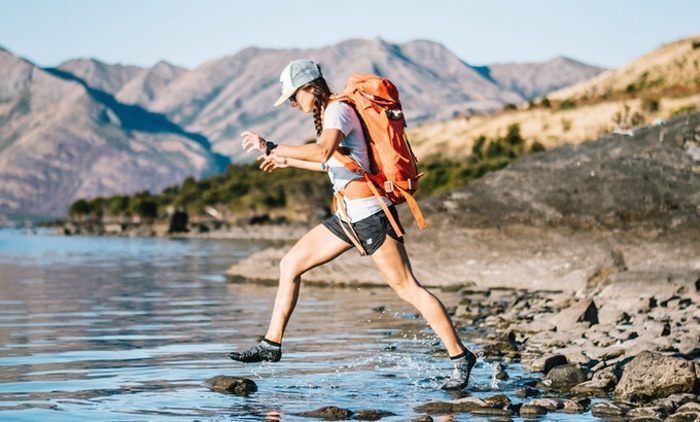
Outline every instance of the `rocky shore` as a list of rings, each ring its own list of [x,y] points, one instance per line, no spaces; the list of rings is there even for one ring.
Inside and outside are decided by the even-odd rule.
[[[566,147],[522,159],[505,169],[471,183],[467,188],[434,198],[423,204],[431,226],[425,231],[409,230],[406,243],[416,277],[426,286],[460,291],[461,302],[450,311],[463,336],[476,346],[497,370],[497,378],[508,379],[508,366],[517,361],[533,375],[530,381],[520,382],[518,403],[501,394],[486,398],[466,397],[455,400],[420,404],[414,410],[427,414],[419,420],[432,420],[430,415],[463,413],[509,419],[514,416],[535,417],[551,412],[577,413],[590,411],[594,417],[613,419],[692,421],[700,419],[700,246],[700,113],[672,121],[666,126],[641,128],[634,137],[614,135],[589,144]],[[332,286],[378,286],[384,283],[370,260],[351,251],[332,262],[304,274],[304,283]],[[226,274],[230,282],[276,283],[279,261],[292,242],[263,250],[233,265]],[[352,417],[350,409],[322,408],[314,413],[343,419]],[[402,217],[407,226],[411,219],[403,212]]]

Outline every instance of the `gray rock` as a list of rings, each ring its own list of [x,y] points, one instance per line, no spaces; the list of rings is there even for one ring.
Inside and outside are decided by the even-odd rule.
[[[610,401],[595,403],[592,408],[592,416],[597,417],[604,418],[614,416],[624,416],[628,413],[631,408],[629,405],[622,403]]]
[[[697,380],[694,368],[693,362],[652,352],[642,352],[629,362],[624,368],[622,376],[615,389],[615,398],[627,401],[646,401],[668,396],[675,393],[690,393],[694,392]]]
[[[527,405],[532,406],[538,406],[543,407],[549,411],[555,411],[563,406],[562,402],[559,400],[551,398],[541,398],[539,399],[534,399],[527,403]]]
[[[676,413],[666,418],[666,422],[696,422],[700,420],[700,412],[694,412],[682,412]]]
[[[222,376],[216,376],[205,381],[206,384],[213,390],[219,392],[232,393],[238,395],[247,395],[253,392],[257,391],[257,385],[252,380],[244,378],[220,375]]]
[[[528,403],[521,406],[519,412],[521,416],[526,417],[532,417],[546,414],[548,410],[544,407],[536,405],[532,405]]]
[[[677,413],[686,412],[700,412],[700,404],[696,401],[694,402],[688,402],[682,405],[677,409]]]
[[[641,407],[630,410],[627,414],[627,418],[638,419],[657,419],[662,420],[666,415],[666,411],[663,407],[657,406],[652,407]]]
[[[415,407],[414,410],[418,412],[433,413],[442,414],[456,412],[469,412],[475,409],[490,407],[483,399],[475,397],[466,397],[458,400],[432,402],[426,403]]]
[[[577,365],[571,364],[567,364],[554,367],[546,375],[544,384],[548,387],[555,389],[568,389],[576,385],[586,381],[586,375],[582,368]]]
[[[529,364],[523,364],[528,369],[534,371],[540,371],[546,374],[553,368],[560,365],[564,365],[568,363],[567,359],[564,355],[560,354],[547,354],[533,361]]]
[[[509,417],[512,415],[512,411],[508,409],[496,408],[492,408],[486,407],[488,408],[478,408],[474,409],[469,412],[473,415],[480,416],[498,416]]]
[[[367,409],[362,409],[364,410],[359,410],[355,412],[352,418],[355,420],[362,420],[373,421],[381,419],[385,417],[391,416],[395,416],[395,414],[391,412],[381,410]]]
[[[292,415],[314,418],[318,418],[328,420],[345,420],[350,418],[354,413],[349,409],[339,408],[335,406],[326,406],[321,408],[313,410],[303,412],[295,413]]]
[[[577,398],[573,399],[565,399],[561,401],[561,411],[567,413],[581,413],[585,411],[590,404],[591,400],[588,398]]]
[[[665,408],[669,414],[674,412],[681,406],[687,403],[697,400],[697,396],[693,394],[687,393],[682,394],[673,394],[665,398],[657,399],[654,404]]]
[[[524,387],[517,389],[515,393],[518,397],[524,398],[533,397],[540,395],[540,391],[534,388],[530,387]]]
[[[510,399],[506,395],[498,394],[484,399],[484,401],[488,407],[495,408],[505,409],[510,407],[512,403]]]

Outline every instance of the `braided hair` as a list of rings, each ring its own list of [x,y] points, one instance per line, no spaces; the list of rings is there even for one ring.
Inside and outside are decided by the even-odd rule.
[[[325,79],[322,76],[306,84],[299,89],[306,89],[310,88],[314,97],[313,108],[314,123],[317,136],[320,136],[323,128],[323,113],[329,101],[329,99],[332,94]]]

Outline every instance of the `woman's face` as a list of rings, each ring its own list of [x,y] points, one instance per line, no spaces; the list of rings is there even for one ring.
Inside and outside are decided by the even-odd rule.
[[[303,88],[303,87],[295,91],[297,92],[290,97],[290,105],[294,108],[298,109],[306,113],[313,113],[314,104],[314,97],[311,88]]]

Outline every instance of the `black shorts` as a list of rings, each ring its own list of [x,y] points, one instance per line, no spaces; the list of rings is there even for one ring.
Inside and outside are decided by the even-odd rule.
[[[380,209],[377,213],[351,224],[360,241],[360,243],[368,255],[372,255],[384,243],[387,235],[399,242],[403,244],[403,237],[398,237],[384,211]],[[340,221],[338,215],[334,215],[321,223],[334,234],[342,240],[350,244],[353,244],[340,225]],[[396,209],[393,205],[388,207],[402,232],[404,231],[399,219]],[[349,230],[347,223],[343,222],[346,230]]]

